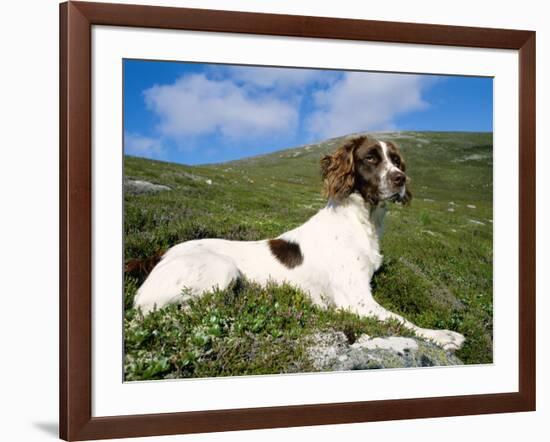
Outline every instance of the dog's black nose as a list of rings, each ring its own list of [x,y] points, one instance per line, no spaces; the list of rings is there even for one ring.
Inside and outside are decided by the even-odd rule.
[[[400,171],[395,171],[391,173],[390,178],[391,181],[395,186],[400,187],[404,185],[406,180],[406,177],[404,173]]]

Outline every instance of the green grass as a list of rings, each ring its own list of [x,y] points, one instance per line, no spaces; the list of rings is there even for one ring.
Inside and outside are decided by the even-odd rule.
[[[353,314],[315,307],[302,292],[288,285],[261,287],[243,280],[225,290],[212,292],[192,301],[183,309],[173,305],[145,316],[131,309],[126,313],[126,380],[134,380],[191,377],[208,377],[236,375],[305,372],[315,370],[305,355],[306,337],[318,331],[327,330],[343,331],[351,341],[363,333],[380,336],[408,333],[396,322],[381,323],[373,318],[361,318]]]
[[[386,233],[382,241],[384,264],[373,280],[373,292],[380,303],[423,327],[453,329],[465,335],[466,344],[457,354],[465,364],[492,363],[492,134],[459,133],[403,132],[392,134],[378,134],[379,139],[393,139],[402,148],[412,181],[413,201],[409,207],[393,205],[386,220]],[[319,309],[302,293],[288,286],[264,288],[245,282],[226,290],[210,293],[183,308],[171,306],[144,318],[130,307],[142,275],[125,275],[125,375],[128,380],[298,372],[314,370],[304,353],[307,337],[319,330],[334,329],[343,331],[351,342],[363,332],[375,336],[411,333],[395,323],[383,323],[332,309]],[[273,237],[301,224],[324,205],[319,174],[319,157],[339,146],[339,139],[227,163],[192,167],[130,157],[125,157],[125,176],[171,186],[171,191],[140,195],[125,194],[125,259],[146,258],[158,251],[185,240],[208,237],[251,240]]]

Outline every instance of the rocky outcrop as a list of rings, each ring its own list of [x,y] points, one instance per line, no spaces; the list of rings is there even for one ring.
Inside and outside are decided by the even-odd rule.
[[[447,352],[433,343],[416,338],[404,337],[379,337],[373,338],[367,335],[362,335],[353,343],[349,342],[344,333],[333,330],[315,334],[310,337],[310,343],[307,348],[307,353],[315,368],[320,371],[337,371],[371,369],[462,365],[461,361],[453,354]]]

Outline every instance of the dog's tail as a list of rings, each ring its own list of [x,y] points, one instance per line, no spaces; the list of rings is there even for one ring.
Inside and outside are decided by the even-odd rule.
[[[152,256],[147,258],[143,258],[133,259],[126,262],[124,267],[124,271],[125,275],[133,276],[139,279],[145,279],[148,275],[162,258],[166,251],[167,250],[163,249],[158,251]]]

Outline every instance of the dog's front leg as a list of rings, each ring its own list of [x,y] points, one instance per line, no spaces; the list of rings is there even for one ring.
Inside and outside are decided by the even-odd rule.
[[[373,316],[382,321],[391,320],[396,320],[415,332],[417,336],[433,341],[447,351],[455,351],[461,348],[465,340],[464,336],[456,332],[449,330],[437,330],[421,328],[401,316],[386,309],[376,302],[373,297],[369,285],[358,283],[345,299],[343,307],[351,310],[362,316]]]
[[[408,328],[413,330],[417,336],[430,340],[434,342],[445,350],[450,351],[455,351],[461,348],[465,340],[464,336],[456,332],[449,330],[437,330],[421,328],[399,315],[389,311],[377,303],[373,300],[374,304],[368,310],[369,315],[374,316],[383,321],[394,319],[398,321]]]

